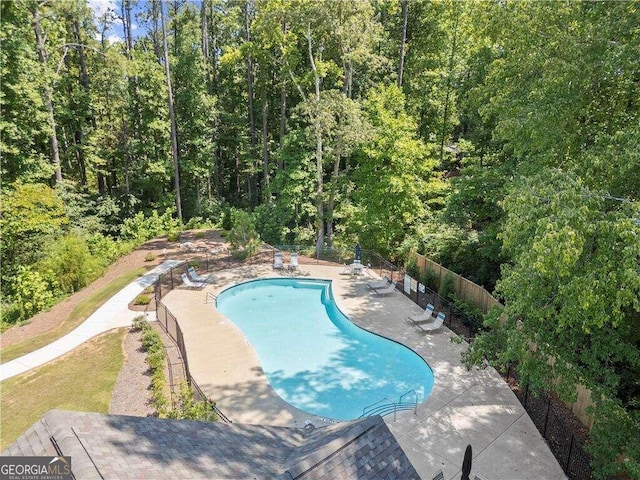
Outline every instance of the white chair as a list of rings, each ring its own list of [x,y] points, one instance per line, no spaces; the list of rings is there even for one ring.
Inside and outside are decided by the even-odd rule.
[[[186,273],[182,273],[181,276],[183,283],[187,288],[191,288],[198,289],[205,287],[205,283],[197,282],[192,281]]]
[[[282,269],[284,268],[284,264],[282,254],[281,252],[276,252],[274,256],[274,260],[273,267],[275,269]]]
[[[374,283],[367,283],[367,287],[374,289],[381,289],[389,286],[390,285],[390,281],[388,277],[384,276],[382,281],[381,281]]]
[[[211,274],[204,276],[202,276],[198,274],[193,266],[189,267],[188,266],[187,272],[189,276],[194,282],[205,283],[211,280]]]
[[[440,329],[443,325],[445,318],[445,314],[441,311],[436,318],[434,322],[425,324],[421,324],[419,323],[415,324],[416,328],[423,332],[428,334],[436,330]]]
[[[292,252],[290,256],[290,261],[288,267],[289,270],[297,270],[298,266],[298,254],[294,252]]]
[[[410,316],[408,317],[411,323],[423,323],[432,322],[434,318],[433,314],[435,306],[431,304],[427,304],[426,308],[421,314],[414,316]]]
[[[373,289],[376,294],[379,295],[383,295],[390,294],[396,291],[396,282],[394,281],[387,287],[379,289]]]

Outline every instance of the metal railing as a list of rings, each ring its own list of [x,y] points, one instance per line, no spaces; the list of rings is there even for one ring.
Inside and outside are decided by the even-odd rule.
[[[396,422],[396,415],[398,411],[414,410],[414,415],[417,415],[418,396],[414,389],[409,391],[401,395],[398,402],[394,402],[387,397],[381,399],[374,403],[363,408],[363,414],[358,418],[363,418],[375,415],[384,416],[393,413],[394,417],[392,421]],[[415,398],[415,402],[403,402],[403,398],[409,395],[413,395]]]

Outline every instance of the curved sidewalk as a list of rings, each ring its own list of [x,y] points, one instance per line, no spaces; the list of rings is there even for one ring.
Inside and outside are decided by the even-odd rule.
[[[128,310],[128,304],[146,288],[154,283],[160,275],[184,262],[180,260],[167,260],[160,265],[126,286],[102,305],[81,324],[69,333],[48,345],[4,364],[0,365],[0,381],[10,378],[42,365],[70,351],[95,336],[114,328],[129,326],[134,318],[143,313]]]

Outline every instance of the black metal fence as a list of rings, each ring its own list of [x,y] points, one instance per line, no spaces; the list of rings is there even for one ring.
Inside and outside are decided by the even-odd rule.
[[[233,423],[218,408],[213,400],[207,397],[191,375],[188,363],[188,358],[183,333],[176,318],[166,306],[162,302],[162,297],[174,288],[182,283],[181,274],[185,272],[190,264],[194,264],[196,260],[186,262],[175,267],[159,277],[155,284],[154,293],[156,308],[156,317],[159,324],[169,337],[174,341],[177,346],[184,365],[185,375],[188,382],[197,399],[208,403],[210,408],[214,411],[219,420],[228,423]]]
[[[574,428],[567,424],[566,418],[570,417],[571,413],[565,406],[544,392],[540,391],[533,391],[527,387],[523,388],[513,388],[514,392],[541,434],[548,443],[552,452],[570,480],[595,480],[590,464],[591,456],[586,452],[585,445],[588,435],[571,433]],[[511,365],[504,371],[500,372],[508,383],[519,385],[520,379],[515,365]]]

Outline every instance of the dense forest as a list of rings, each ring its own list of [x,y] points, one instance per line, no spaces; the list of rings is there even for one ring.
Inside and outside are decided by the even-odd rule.
[[[120,0],[97,16],[84,0],[3,0],[1,5],[1,156],[2,328],[26,319],[95,279],[112,260],[152,236],[237,220],[270,244],[316,245],[316,249],[361,244],[401,263],[411,251],[422,253],[494,292],[505,306],[487,317],[483,334],[471,345],[468,362],[519,363],[523,381],[535,387],[552,388],[570,402],[577,382],[593,389],[596,415],[590,446],[598,475],[640,476],[640,4],[634,1],[601,2],[366,0]],[[123,37],[115,42],[106,34],[114,24],[122,28]]]

